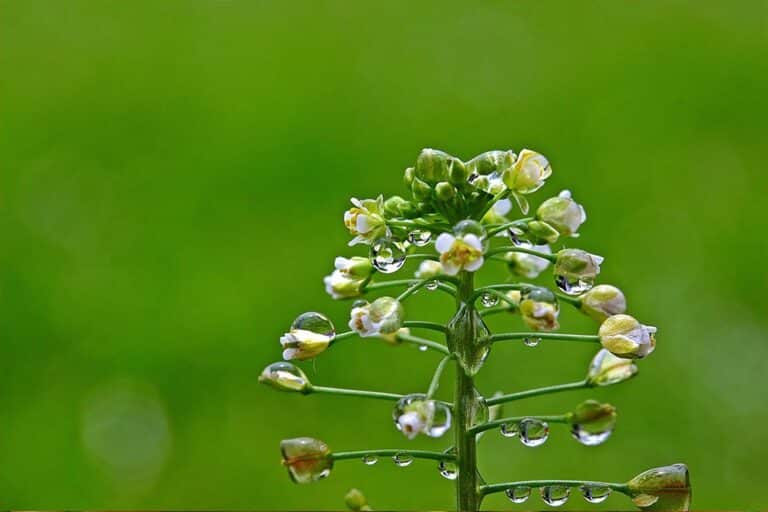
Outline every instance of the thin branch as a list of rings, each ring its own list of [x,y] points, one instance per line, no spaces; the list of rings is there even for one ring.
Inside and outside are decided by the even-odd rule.
[[[534,338],[564,341],[573,341],[582,342],[599,343],[601,338],[597,335],[590,335],[570,334],[551,332],[511,332],[507,333],[494,334],[487,338],[488,342],[493,343],[501,341],[514,340],[529,338]]]
[[[485,403],[489,406],[519,400],[531,397],[579,389],[589,388],[592,385],[586,380],[576,382],[557,385],[532,389],[510,394],[503,395],[496,397],[489,398]]]
[[[377,449],[373,450],[364,450],[332,453],[330,456],[333,460],[337,460],[360,459],[366,456],[386,456],[407,455],[414,458],[427,459],[442,461],[451,461],[456,459],[454,454],[422,450],[398,449]]]
[[[402,333],[398,333],[396,336],[397,339],[403,342],[414,344],[418,346],[425,346],[429,348],[440,352],[444,354],[449,354],[449,350],[443,345],[437,342],[408,334]]]
[[[434,330],[443,333],[447,332],[447,328],[443,325],[435,322],[423,321],[406,321],[402,323],[404,327],[420,328]]]
[[[627,485],[623,483],[618,483],[594,481],[570,480],[529,480],[525,481],[521,481],[501,483],[480,486],[480,494],[485,495],[500,492],[516,487],[524,487],[537,488],[549,486],[580,487],[582,486],[603,487],[608,488],[624,494],[629,494],[629,489]]]
[[[453,357],[452,355],[447,355],[439,362],[436,368],[429,386],[426,396],[427,399],[431,399],[436,392],[439,386],[440,378],[443,372],[446,365]]]
[[[545,253],[531,249],[523,247],[515,246],[505,246],[491,249],[485,253],[485,256],[488,257],[498,254],[506,253],[511,252],[520,252],[533,255],[547,260],[553,263],[555,263],[558,257],[554,254]]]
[[[318,393],[335,395],[350,396],[392,401],[398,401],[406,395],[373,391],[330,387],[312,385],[305,393],[306,394]],[[449,407],[452,407],[452,403],[439,401]]]
[[[514,423],[518,423],[526,418],[530,418],[551,423],[568,423],[568,415],[562,415],[540,416],[529,416],[509,417],[484,423],[476,426],[467,431],[467,435],[475,435],[481,432],[499,427],[506,424]]]

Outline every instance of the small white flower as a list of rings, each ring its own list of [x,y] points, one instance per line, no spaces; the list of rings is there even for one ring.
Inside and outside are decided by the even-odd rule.
[[[349,232],[356,237],[348,243],[351,246],[361,243],[370,244],[372,240],[376,239],[386,232],[386,225],[383,216],[383,197],[380,196],[375,199],[358,200],[357,198],[352,198],[351,201],[354,206],[344,213],[344,222]]]
[[[527,149],[523,149],[512,166],[504,171],[503,177],[504,181],[508,188],[515,192],[523,194],[528,194],[534,192],[543,186],[546,179],[551,175],[552,171],[551,167],[547,158],[536,152]]]
[[[443,266],[443,272],[447,275],[452,276],[458,274],[459,271],[464,270],[471,272],[478,270],[484,263],[482,243],[477,235],[473,234],[467,234],[462,237],[456,237],[447,233],[442,233],[437,239],[435,243],[436,250],[440,253],[440,261]]]
[[[506,255],[510,270],[516,274],[531,279],[538,277],[550,264],[549,260],[530,254],[519,252],[509,252]],[[542,253],[551,254],[551,250],[549,245],[534,245],[524,242],[519,244],[520,247],[532,249]]]
[[[420,433],[426,429],[427,423],[422,415],[417,410],[403,413],[398,419],[398,425],[405,436],[409,439],[413,439]]]
[[[627,308],[626,298],[621,290],[611,285],[598,285],[579,296],[580,302],[580,309],[585,313],[597,321],[601,322],[613,315],[621,314],[625,312]]]
[[[296,359],[299,360],[309,359],[314,357],[325,350],[329,345],[333,338],[329,336],[311,331],[302,329],[292,329],[280,338],[280,343],[284,349],[283,354],[283,359],[288,360]]]
[[[403,313],[403,307],[397,300],[391,297],[381,297],[370,303],[364,302],[352,308],[350,315],[349,327],[354,330],[362,337],[372,337],[381,335],[394,333],[399,330],[402,325]]]
[[[559,328],[558,318],[559,314],[559,307],[555,304],[547,302],[543,302],[527,299],[523,299],[519,306],[519,310],[526,325],[535,330],[553,331]]]
[[[414,274],[417,279],[429,279],[434,278],[438,276],[443,273],[443,269],[442,265],[439,261],[433,260],[423,260],[418,269]]]
[[[358,257],[346,258],[338,256],[335,260],[335,271],[330,275],[325,277],[324,280],[326,291],[332,298],[337,299],[356,297],[361,294],[361,287],[371,274],[372,270],[372,264],[368,258]]]
[[[537,211],[537,218],[542,221],[555,228],[561,235],[577,237],[579,228],[586,220],[587,216],[583,207],[572,199],[570,191],[564,190],[556,197],[548,199],[541,204]]]
[[[596,355],[591,362],[589,368],[587,378],[590,384],[598,386],[606,386],[614,384],[630,379],[638,373],[638,368],[632,360],[616,357],[609,350],[602,348]]]
[[[492,209],[496,215],[503,217],[507,215],[512,209],[512,201],[509,199],[501,199],[493,205]]]

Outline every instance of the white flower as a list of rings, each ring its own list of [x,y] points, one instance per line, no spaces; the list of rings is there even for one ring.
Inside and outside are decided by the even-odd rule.
[[[442,265],[439,261],[431,260],[423,260],[418,269],[414,274],[417,279],[430,279],[438,276],[443,273],[443,269]]]
[[[350,315],[349,327],[354,330],[362,337],[370,337],[393,333],[399,330],[402,325],[403,313],[403,307],[397,300],[391,297],[381,297],[370,303],[364,302],[352,308]]]
[[[280,342],[283,348],[283,359],[288,360],[296,359],[299,360],[309,359],[314,357],[325,350],[329,345],[333,338],[329,336],[311,331],[302,329],[292,329],[280,338]]]
[[[600,327],[598,333],[602,346],[618,357],[623,358],[633,358],[640,359],[650,354],[655,348],[655,335],[657,331],[656,327],[643,325],[631,315],[619,314],[607,318]]]
[[[356,197],[351,199],[353,207],[348,210],[344,213],[344,222],[351,235],[355,235],[355,238],[348,243],[351,246],[361,243],[369,244],[374,240],[382,235],[386,232],[386,225],[383,216],[383,197],[381,196],[375,199],[358,200]]]
[[[526,325],[535,330],[540,330],[551,331],[559,328],[558,318],[559,314],[559,308],[556,304],[528,299],[523,299],[519,306],[519,310]]]
[[[500,199],[493,205],[492,210],[497,216],[503,217],[507,215],[511,211],[512,207],[512,201],[509,199]]]
[[[398,417],[398,425],[405,436],[409,439],[414,439],[417,435],[425,430],[427,426],[425,419],[422,414],[416,411],[405,412],[405,413]]]
[[[467,234],[462,237],[456,237],[447,233],[442,233],[437,239],[435,243],[436,250],[440,253],[440,260],[443,266],[443,272],[447,275],[452,276],[457,274],[461,270],[465,270],[471,272],[478,270],[484,263],[482,243],[477,235],[473,234]]]
[[[606,386],[614,384],[630,379],[638,373],[638,368],[632,360],[616,357],[609,351],[603,348],[596,355],[591,362],[588,371],[587,379],[590,384],[598,386]]]
[[[508,188],[515,192],[526,194],[534,192],[544,185],[545,180],[551,175],[552,171],[551,167],[547,158],[536,152],[527,149],[523,149],[512,166],[504,171],[503,177],[504,181]]]
[[[358,257],[347,258],[341,257],[335,259],[335,271],[330,275],[325,277],[324,280],[326,291],[332,298],[337,299],[356,297],[361,294],[361,288],[364,282],[370,277],[372,270],[372,264],[368,258]]]
[[[555,228],[562,236],[578,236],[577,232],[579,228],[586,220],[586,213],[583,207],[572,199],[570,191],[564,190],[556,197],[548,199],[541,204],[537,211],[537,218]]]
[[[531,279],[538,277],[550,264],[549,260],[530,254],[519,252],[508,252],[506,256],[510,270],[516,274]],[[549,245],[535,245],[525,242],[521,242],[519,246],[525,248],[532,249],[542,253],[551,254],[551,250]]]
[[[627,307],[626,299],[621,290],[611,285],[598,285],[579,296],[581,310],[594,319],[601,322],[613,315],[621,314],[625,312]]]

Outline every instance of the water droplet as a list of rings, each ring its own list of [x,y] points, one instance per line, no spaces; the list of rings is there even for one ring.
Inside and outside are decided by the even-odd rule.
[[[486,232],[482,224],[474,220],[468,219],[458,222],[453,228],[453,232],[455,236],[462,237],[469,234],[473,234],[482,240],[486,238]]]
[[[430,291],[433,291],[437,289],[439,284],[439,282],[435,280],[436,281],[429,281],[429,282],[425,284],[425,288]]]
[[[519,434],[519,428],[518,424],[514,423],[508,424],[506,423],[501,425],[500,430],[501,435],[508,438],[514,437]]]
[[[554,507],[561,506],[567,502],[570,492],[570,487],[556,485],[554,486],[550,486],[542,487],[540,491],[542,499],[547,505]]]
[[[362,459],[364,464],[370,466],[375,464],[378,462],[378,458],[374,455],[364,455]]]
[[[313,312],[307,312],[300,315],[296,318],[291,326],[291,330],[302,330],[309,331],[333,338],[335,335],[335,328],[331,320],[321,313]]]
[[[308,379],[301,369],[288,362],[276,362],[266,367],[259,378],[259,381],[267,383],[281,390],[289,390],[302,391],[308,386]]]
[[[393,462],[399,467],[406,467],[413,463],[414,458],[410,455],[403,453],[398,453],[393,456]]]
[[[549,434],[549,427],[547,423],[533,418],[524,418],[519,425],[521,443],[529,447],[536,447],[541,445],[546,442]]]
[[[440,437],[445,434],[450,427],[452,418],[450,409],[447,404],[434,400],[427,400],[425,394],[412,394],[403,397],[398,401],[393,410],[393,418],[396,428],[411,439],[421,432],[430,437]]]
[[[608,426],[599,430],[596,430],[589,425],[574,424],[571,429],[572,436],[582,444],[588,446],[596,446],[606,441],[612,433],[613,429],[613,425]]]
[[[532,336],[528,336],[530,337],[525,337],[523,340],[524,345],[528,346],[529,347],[535,347],[541,342],[541,338],[540,337]]]
[[[438,469],[441,475],[445,478],[449,480],[455,480],[458,475],[458,470],[454,462],[448,461],[440,461],[438,465]]]
[[[555,275],[555,282],[558,288],[568,295],[579,295],[591,289],[594,284],[594,279],[590,278],[570,278],[564,275]]]
[[[524,234],[524,233],[521,229],[513,227],[509,227],[507,231],[508,238],[509,238],[513,245],[518,246],[524,246],[522,245],[530,246],[530,243],[525,240],[521,238]]]
[[[581,487],[581,491],[585,500],[590,503],[595,504],[600,503],[606,500],[611,493],[611,489],[607,487],[586,485]]]
[[[506,490],[505,493],[509,500],[515,503],[519,504],[523,503],[528,500],[531,494],[531,488],[527,486],[516,486]]]
[[[499,304],[499,296],[494,293],[489,292],[485,292],[481,294],[480,300],[481,304],[485,307],[491,307],[495,306]]]
[[[396,240],[389,238],[380,238],[371,245],[371,260],[374,267],[379,271],[386,274],[393,273],[400,269],[404,265],[406,257],[405,250],[402,243]]]
[[[422,352],[425,352],[430,348],[426,345],[419,345],[418,348],[418,350]]]
[[[425,230],[414,230],[408,234],[408,241],[412,244],[417,247],[422,247],[428,245],[432,238],[432,232]]]

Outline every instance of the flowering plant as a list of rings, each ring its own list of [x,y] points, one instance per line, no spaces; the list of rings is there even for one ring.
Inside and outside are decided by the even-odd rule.
[[[344,223],[353,238],[349,246],[367,245],[369,256],[337,257],[331,274],[324,280],[327,292],[334,299],[356,299],[350,309],[349,330],[338,334],[331,320],[316,311],[301,314],[281,339],[284,360],[266,367],[259,380],[277,389],[305,394],[322,393],[392,400],[394,425],[408,440],[423,435],[439,439],[453,428],[453,444],[442,451],[374,449],[334,452],[322,441],[306,437],[282,441],[283,462],[295,483],[308,483],[328,477],[336,461],[359,459],[370,465],[385,455],[404,467],[417,458],[436,461],[441,475],[456,482],[456,508],[460,511],[478,511],[484,496],[503,491],[513,503],[524,503],[536,488],[547,505],[558,506],[566,502],[575,487],[589,503],[602,503],[612,491],[627,495],[643,510],[688,510],[691,493],[687,468],[682,463],[649,470],[624,483],[577,480],[525,480],[487,484],[477,468],[477,442],[483,432],[497,428],[504,437],[516,437],[528,448],[546,443],[552,424],[566,424],[575,440],[589,447],[608,440],[617,421],[616,407],[589,399],[564,414],[503,417],[501,404],[547,394],[618,384],[637,375],[637,361],[654,352],[656,329],[628,315],[625,295],[613,285],[594,285],[604,258],[580,249],[554,247],[566,237],[575,238],[587,214],[567,190],[543,202],[531,216],[527,196],[542,187],[553,171],[547,158],[534,151],[488,151],[466,162],[441,151],[425,149],[404,175],[410,198],[352,199],[352,206],[344,215]],[[391,343],[409,343],[441,354],[428,390],[405,394],[334,388],[314,385],[300,368],[287,361],[312,359],[340,342],[357,336],[380,338]],[[494,344],[515,340],[534,347],[544,340],[600,344],[584,378],[574,382],[485,397],[475,386],[475,377],[482,368]],[[421,289],[437,290],[451,297],[455,309],[445,324],[407,319],[406,301]],[[600,323],[596,334],[569,334],[558,332],[561,303],[570,306]],[[528,331],[492,333],[485,321],[488,315],[518,313]],[[510,282],[475,287],[475,276],[486,264],[504,263],[510,271]],[[445,402],[434,398],[447,364],[457,365],[453,401]],[[513,280],[513,276],[535,279],[552,265],[554,288]],[[408,260],[421,262],[412,279],[384,280],[385,276],[402,270]],[[346,500],[359,510],[369,506],[361,493],[353,489]],[[363,300],[362,295],[401,288],[399,295]],[[412,330],[437,333],[444,342],[413,334]],[[509,217],[516,205],[520,218]]]

